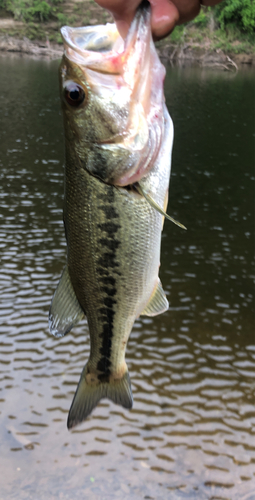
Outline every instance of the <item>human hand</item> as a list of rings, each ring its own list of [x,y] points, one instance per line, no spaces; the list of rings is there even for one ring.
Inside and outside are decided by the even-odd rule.
[[[152,32],[154,40],[158,40],[165,37],[170,33],[171,33],[175,26],[191,20],[198,15],[201,5],[211,6],[221,2],[223,0],[149,0],[151,5],[152,15],[151,22]],[[134,17],[137,8],[141,2],[141,0],[95,0],[102,7],[110,11],[114,18],[119,32],[124,39],[126,37],[129,27]]]

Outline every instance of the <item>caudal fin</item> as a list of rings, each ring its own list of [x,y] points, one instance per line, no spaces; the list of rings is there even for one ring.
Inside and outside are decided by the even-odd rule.
[[[107,398],[129,410],[133,405],[133,399],[129,374],[127,370],[121,379],[117,379],[110,382],[104,382],[98,381],[97,385],[87,383],[86,379],[87,365],[85,365],[69,412],[67,424],[69,430],[86,419],[102,398]]]

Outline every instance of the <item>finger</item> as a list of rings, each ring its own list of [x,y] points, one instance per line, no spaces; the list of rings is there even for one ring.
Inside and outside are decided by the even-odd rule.
[[[171,0],[178,10],[179,14],[179,19],[177,24],[181,24],[189,21],[193,19],[199,14],[200,8],[200,1],[198,0]]]
[[[152,31],[154,39],[159,39],[168,35],[176,25],[179,18],[178,8],[169,0],[150,0],[152,11]],[[96,0],[99,5],[112,13],[117,26],[117,28],[121,36],[125,38],[138,6],[141,2],[141,0]]]
[[[150,0],[152,11],[152,21],[151,19],[152,32],[154,40],[162,39],[172,32],[175,26],[191,20],[199,13],[200,7],[200,1],[198,0]],[[111,12],[115,20],[119,32],[122,37],[125,38],[138,6],[141,0],[96,0],[101,7],[105,8]],[[221,0],[201,0],[206,3],[217,3]]]
[[[152,17],[151,22],[152,32],[154,40],[158,40],[163,38],[167,36],[174,28],[179,20],[179,12],[177,8],[172,1],[165,0],[150,0],[152,11]]]
[[[135,15],[135,13],[141,1],[142,0],[130,0],[128,1],[124,0],[96,0],[97,3],[102,7],[108,10],[113,16],[119,32],[122,37],[125,38],[128,32],[131,23]]]

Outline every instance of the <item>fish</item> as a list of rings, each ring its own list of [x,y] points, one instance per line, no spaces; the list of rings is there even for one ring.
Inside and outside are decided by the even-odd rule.
[[[70,409],[67,422],[68,430],[86,420],[101,399],[106,398],[129,410],[134,405],[130,379],[125,357],[126,346],[135,321],[140,315],[155,316],[168,310],[169,304],[158,275],[160,260],[161,235],[167,207],[173,137],[173,124],[165,103],[163,85],[165,70],[159,59],[152,39],[150,23],[151,17],[149,2],[143,2],[137,11],[125,40],[120,37],[115,24],[74,28],[65,26],[61,30],[64,46],[64,53],[59,72],[61,97],[65,135],[65,162],[64,223],[67,245],[67,262],[52,300],[49,315],[49,330],[55,337],[63,337],[86,315],[90,337],[90,355],[81,375]]]

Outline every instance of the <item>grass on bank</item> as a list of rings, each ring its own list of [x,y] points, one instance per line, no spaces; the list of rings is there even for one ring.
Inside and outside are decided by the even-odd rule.
[[[198,16],[191,22],[176,27],[171,35],[166,39],[158,43],[159,48],[168,42],[178,47],[186,46],[187,45],[205,47],[210,47],[210,50],[216,50],[220,49],[224,52],[230,52],[236,54],[246,53],[249,54],[255,54],[255,31],[250,30],[245,31],[236,24],[234,22],[225,24],[220,23],[215,14],[215,9],[211,8],[202,7]]]
[[[236,54],[244,53],[255,54],[255,0],[226,0],[218,6],[213,8],[202,8],[199,15],[192,21],[181,26],[177,26],[171,35],[158,43],[159,48],[163,47],[170,43],[174,47],[182,47],[188,45],[202,48],[210,47],[210,51],[220,49],[225,52],[230,52]],[[0,35],[5,34],[19,38],[25,37],[33,41],[61,43],[61,37],[59,33],[59,28],[64,25],[76,26],[102,24],[113,21],[108,12],[98,6],[93,0],[72,1],[64,0],[0,0],[0,18],[10,18],[10,14],[18,22],[11,28],[0,27]]]

